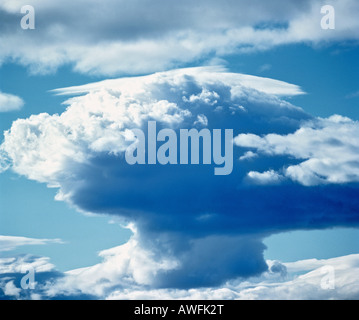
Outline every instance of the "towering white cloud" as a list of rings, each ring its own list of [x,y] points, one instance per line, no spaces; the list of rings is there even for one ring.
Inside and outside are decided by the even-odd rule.
[[[79,97],[71,98],[64,103],[70,106],[60,115],[49,115],[44,113],[15,121],[10,131],[5,132],[5,140],[1,147],[3,163],[10,158],[13,170],[32,179],[58,186],[70,169],[70,163],[79,163],[86,164],[94,154],[104,152],[117,155],[124,152],[129,143],[129,129],[143,126],[145,122],[151,119],[168,126],[177,126],[184,123],[193,123],[204,116],[199,110],[197,106],[202,104],[212,108],[205,108],[205,112],[212,111],[216,107],[221,110],[221,103],[219,93],[208,91],[207,87],[215,87],[239,102],[243,100],[271,105],[280,112],[290,112],[305,115],[300,109],[276,97],[303,94],[302,90],[297,86],[276,80],[245,75],[226,73],[222,68],[194,68],[154,74],[150,76],[112,80],[76,87],[54,90],[59,94],[88,93]],[[238,107],[234,104],[226,106],[231,112],[235,109],[237,114],[246,111],[243,107]],[[254,112],[265,112],[265,106],[260,110]],[[227,98],[222,96],[222,100]]]

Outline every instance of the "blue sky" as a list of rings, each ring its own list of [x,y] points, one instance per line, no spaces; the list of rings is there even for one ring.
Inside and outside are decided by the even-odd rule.
[[[6,2],[0,8],[0,14],[7,18],[0,41],[0,93],[17,96],[24,102],[20,108],[17,100],[6,101],[15,110],[0,112],[0,133],[6,155],[0,154],[2,164],[10,160],[11,167],[0,174],[0,236],[43,239],[42,246],[29,240],[27,245],[15,245],[0,251],[3,259],[25,255],[49,258],[55,271],[62,272],[87,267],[86,272],[117,262],[117,271],[108,277],[114,286],[91,290],[76,283],[72,288],[65,280],[55,286],[59,293],[71,296],[75,290],[101,298],[115,296],[119,287],[128,289],[140,285],[163,289],[176,287],[183,289],[217,286],[238,277],[258,276],[268,271],[263,259],[286,263],[309,259],[329,259],[359,253],[358,209],[357,205],[358,183],[357,167],[351,157],[357,153],[354,134],[358,127],[359,74],[357,59],[359,53],[358,38],[353,31],[359,26],[353,16],[358,8],[354,1],[332,2],[337,14],[337,30],[320,30],[318,9],[323,3],[304,1],[300,6],[289,0],[279,19],[280,0],[270,5],[257,1],[253,4],[230,2],[218,12],[217,4],[210,2],[208,12],[200,18],[190,4],[171,7],[159,0],[150,10],[156,19],[146,19],[135,28],[127,18],[121,21],[102,8],[108,19],[99,16],[91,27],[84,22],[91,16],[91,5],[81,19],[71,13],[70,6],[54,4],[52,10],[59,13],[55,18],[41,0],[34,2],[37,24],[35,30],[21,30],[18,24],[19,15],[16,6]],[[211,128],[233,127],[237,136],[234,174],[226,179],[209,176],[206,168],[164,169],[158,166],[139,170],[120,165],[120,139],[115,147],[111,142],[117,131],[107,132],[104,123],[117,119],[111,101],[121,104],[123,96],[133,103],[158,107],[153,101],[166,101],[170,104],[157,110],[166,114],[152,116],[164,125],[177,126],[177,118],[187,128],[196,114],[207,116]],[[246,109],[246,114],[216,116],[209,112],[208,105],[229,108],[238,104]],[[62,130],[63,125],[77,132],[79,138],[65,137],[66,142],[53,136],[51,130]],[[148,13],[144,4],[125,7],[136,20]],[[343,152],[328,165],[325,161],[333,155],[331,139],[338,138]],[[138,266],[144,263],[139,257],[149,260],[148,269],[131,268],[122,274],[120,261],[130,261],[128,265]],[[194,97],[198,105],[188,106],[178,99],[183,92]],[[236,81],[249,81],[234,74],[254,75],[260,85],[243,82],[238,89]],[[13,127],[17,119],[24,119],[24,125],[5,138],[3,132]],[[99,123],[87,122],[92,113],[100,113],[105,110]],[[249,150],[256,155],[247,161],[237,160]],[[308,168],[305,162],[307,155],[320,163]],[[239,95],[226,100],[229,88],[240,91]],[[169,19],[176,12],[181,12],[185,21]],[[163,82],[150,74],[164,71]],[[121,5],[109,0],[109,7],[121,9]],[[38,293],[46,297],[50,289],[43,287]],[[175,73],[169,69],[204,67],[204,69],[184,69]],[[33,138],[23,132],[44,132]],[[201,265],[204,260],[214,262],[206,269]],[[149,97],[141,96],[141,87],[149,91]],[[148,85],[136,76],[147,75]],[[284,25],[266,24],[283,19]],[[298,129],[304,131],[305,136],[294,136]],[[177,115],[166,123],[164,115]],[[274,83],[283,93],[271,91]],[[321,144],[311,151],[311,141]],[[122,77],[132,77],[124,82],[115,82]],[[39,113],[48,113],[45,118],[36,118]],[[39,158],[49,164],[48,172]],[[122,226],[130,222],[132,231]],[[211,26],[212,15],[219,15]],[[264,28],[253,27],[264,21]],[[302,146],[303,139],[308,139],[308,146]],[[79,85],[79,95],[72,94]],[[238,201],[238,191],[245,197]],[[232,249],[230,243],[242,244]],[[186,277],[189,269],[195,276]],[[113,78],[114,83],[100,81]],[[222,69],[208,67],[220,64]],[[61,95],[51,91],[60,88]],[[271,140],[270,134],[276,134],[276,140]],[[96,134],[110,140],[102,141]],[[97,82],[94,88],[86,84]],[[282,81],[273,83],[266,78]],[[223,266],[222,275],[216,272]],[[182,75],[190,77],[186,83]],[[246,8],[251,13],[242,15]],[[240,23],[233,12],[238,12]],[[222,73],[229,74],[224,81]],[[265,200],[256,202],[258,196]],[[202,252],[202,260],[196,258]],[[134,125],[123,122],[130,128]]]

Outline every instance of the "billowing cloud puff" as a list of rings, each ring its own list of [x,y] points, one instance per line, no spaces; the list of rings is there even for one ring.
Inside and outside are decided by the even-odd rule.
[[[56,184],[59,175],[65,174],[64,166],[70,161],[85,164],[94,155],[102,152],[116,155],[124,151],[130,143],[127,138],[129,134],[128,129],[142,127],[146,121],[154,120],[163,125],[172,127],[184,122],[191,125],[203,117],[209,110],[221,112],[223,102],[230,105],[226,106],[226,113],[244,114],[248,111],[241,105],[243,101],[251,102],[251,112],[267,118],[268,109],[272,107],[279,114],[272,120],[285,122],[285,117],[290,117],[289,121],[296,121],[306,116],[302,110],[278,98],[281,95],[294,95],[303,93],[299,87],[279,81],[246,75],[225,73],[215,68],[195,68],[184,71],[181,70],[155,74],[150,76],[115,80],[110,80],[84,86],[55,90],[58,94],[68,94],[89,93],[84,96],[72,98],[64,102],[70,106],[63,114],[51,116],[45,113],[32,116],[28,119],[15,121],[10,132],[6,133],[5,141],[2,147],[11,159],[13,168],[18,172],[38,181]],[[213,100],[219,93],[207,90],[213,86],[222,94],[221,101]],[[25,147],[28,152],[21,152]],[[216,118],[215,112],[211,117]],[[199,112],[203,109],[204,113]]]
[[[277,173],[272,170],[268,171],[261,173],[255,171],[251,171],[248,173],[248,177],[254,182],[258,184],[275,184],[280,182],[282,177]]]
[[[279,135],[274,133],[265,135],[261,137],[251,134],[240,134],[234,139],[234,143],[239,146],[252,148],[266,155],[273,156],[289,156],[303,161],[298,164],[290,165],[283,170],[283,174],[287,177],[308,186],[321,184],[336,183],[359,182],[359,163],[358,158],[359,142],[356,138],[359,134],[359,122],[337,115],[335,115],[327,119],[320,118],[306,122],[296,132],[286,135]],[[264,173],[251,172],[247,175],[252,179],[262,181],[263,183],[278,180],[278,173],[272,171]]]
[[[327,119],[315,119],[283,98],[304,93],[298,86],[275,80],[229,73],[217,68],[193,68],[154,74],[149,76],[105,81],[89,85],[56,90],[58,94],[78,94],[66,101],[67,109],[60,114],[41,114],[17,120],[5,134],[1,148],[2,160],[17,173],[59,189],[57,199],[65,200],[82,211],[119,216],[124,223],[134,223],[136,231],[135,236],[125,247],[104,253],[105,264],[97,267],[105,272],[93,278],[96,283],[116,281],[122,287],[128,280],[133,284],[146,285],[156,288],[180,288],[214,286],[236,277],[248,278],[269,270],[263,258],[263,237],[287,230],[359,225],[359,204],[354,155],[359,154],[352,136],[359,129],[356,122],[337,116]],[[125,150],[133,141],[133,129],[141,129],[147,133],[148,121],[156,121],[157,129],[170,128],[179,136],[179,129],[206,128],[211,131],[215,129],[233,129],[235,138],[233,171],[228,175],[214,175],[214,164],[198,165],[129,165],[125,160]],[[316,188],[308,183],[317,172],[304,166],[307,156],[320,162],[316,169],[326,183]],[[95,267],[68,276],[94,275]],[[324,177],[320,167],[332,163]],[[343,132],[334,142],[333,132]],[[335,163],[346,166],[342,170],[335,168]],[[120,270],[112,272],[114,263]],[[124,274],[124,280],[117,281]]]
[[[72,65],[75,70],[84,73],[109,74],[140,74],[178,67],[190,62],[224,56],[233,53],[267,49],[275,46],[294,43],[318,44],[333,41],[358,40],[358,2],[354,0],[329,0],[324,4],[334,6],[335,12],[336,30],[322,30],[319,23],[323,17],[321,11],[322,1],[318,0],[286,1],[276,0],[269,3],[257,0],[236,1],[232,0],[221,3],[217,1],[197,0],[195,7],[192,1],[186,0],[170,3],[165,0],[148,1],[142,0],[129,2],[113,0],[108,0],[105,7],[101,2],[81,0],[75,2],[68,0],[56,3],[45,0],[32,0],[31,4],[35,11],[35,30],[21,30],[20,22],[24,15],[20,13],[21,7],[30,4],[25,0],[2,0],[0,6],[0,18],[2,22],[0,36],[0,62],[12,60],[29,67],[32,72],[48,72],[64,65]]]

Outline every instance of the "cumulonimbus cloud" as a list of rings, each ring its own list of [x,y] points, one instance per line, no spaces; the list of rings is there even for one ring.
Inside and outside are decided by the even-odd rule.
[[[123,275],[133,283],[159,288],[183,288],[219,285],[228,279],[258,275],[269,268],[263,258],[263,238],[271,234],[289,230],[359,225],[359,204],[355,157],[358,153],[352,134],[358,130],[358,123],[349,119],[337,116],[326,119],[315,118],[285,100],[285,96],[289,96],[303,93],[299,87],[279,81],[230,73],[218,68],[194,68],[164,72],[142,77],[105,81],[80,87],[56,90],[60,94],[81,94],[66,100],[67,108],[60,114],[50,115],[45,113],[17,120],[5,134],[1,148],[3,160],[17,173],[59,189],[57,197],[70,203],[82,211],[119,216],[124,223],[135,223],[135,236],[127,247],[105,254],[106,268],[102,269],[101,278],[110,281]],[[148,121],[156,121],[159,129],[169,127],[176,131],[184,128],[233,129],[235,137],[233,173],[226,176],[213,176],[213,165],[127,165],[124,154],[128,144],[128,131],[134,128],[146,129]],[[302,169],[307,157],[318,159],[325,165],[329,161],[345,165],[344,180],[332,179],[341,172],[334,164],[319,187],[307,182],[322,173],[311,168]],[[123,272],[109,272],[117,256],[128,257],[129,262]],[[289,168],[301,169],[301,175],[291,176]],[[333,140],[333,132],[347,132]],[[141,263],[136,252],[147,259],[147,263]],[[257,179],[257,184],[249,183],[248,177]],[[337,157],[336,147],[342,151],[342,156]],[[92,274],[94,269],[82,272]],[[133,250],[129,256],[125,250]],[[198,123],[199,118],[207,120]]]

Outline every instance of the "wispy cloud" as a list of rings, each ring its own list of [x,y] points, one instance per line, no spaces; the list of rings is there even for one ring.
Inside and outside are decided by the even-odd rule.
[[[16,249],[17,247],[29,245],[44,245],[57,243],[62,245],[63,241],[59,239],[38,239],[25,237],[9,236],[0,235],[0,252],[3,251],[10,251]]]
[[[3,112],[16,111],[22,108],[24,104],[24,102],[21,98],[17,96],[12,94],[4,93],[0,91],[0,112]]]
[[[268,71],[272,69],[272,65],[270,64],[264,64],[262,65],[258,68],[258,72],[261,73],[266,72],[264,71]]]
[[[358,91],[351,93],[345,96],[347,97],[344,98],[349,99],[355,98],[359,97],[359,89]]]

